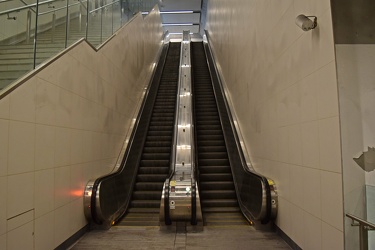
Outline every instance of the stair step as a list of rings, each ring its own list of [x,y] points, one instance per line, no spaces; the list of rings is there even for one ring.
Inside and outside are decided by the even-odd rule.
[[[167,172],[166,174],[138,174],[137,177],[137,181],[142,182],[164,182],[168,176]]]
[[[209,173],[231,173],[231,168],[228,164],[227,166],[199,166],[199,168],[200,174]]]
[[[164,183],[162,182],[137,182],[135,185],[135,191],[151,191],[160,190],[160,192],[162,191]]]
[[[236,198],[237,200],[236,194],[234,190],[203,190],[205,191],[201,191],[200,194],[203,200],[216,200],[221,199],[233,199],[237,201]]]
[[[132,200],[130,204],[131,207],[136,208],[159,208],[160,206],[160,200]]]
[[[199,177],[200,181],[233,181],[232,174],[231,172],[226,172],[228,173],[200,173]]]

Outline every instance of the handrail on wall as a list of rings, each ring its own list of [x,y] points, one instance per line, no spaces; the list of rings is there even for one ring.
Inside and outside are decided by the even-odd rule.
[[[375,230],[375,224],[371,223],[351,214],[346,214],[346,216],[352,219],[351,227],[352,226],[358,226],[359,228],[359,236],[360,246],[360,250],[368,250],[368,232],[366,231]]]
[[[2,44],[12,46],[22,42],[29,44],[33,44],[33,56],[30,58],[32,62],[26,66],[28,70],[36,69],[45,55],[39,56],[37,48],[43,47],[45,43],[40,43],[38,39],[39,35],[48,30],[51,30],[51,43],[55,44],[55,27],[63,22],[66,22],[64,34],[61,36],[65,41],[61,40],[64,44],[60,47],[53,48],[51,52],[55,51],[56,55],[63,48],[68,48],[71,43],[81,38],[86,38],[87,43],[93,43],[92,46],[101,46],[106,42],[107,38],[114,34],[118,28],[122,27],[126,22],[130,22],[134,14],[129,16],[123,13],[120,0],[113,0],[109,3],[103,3],[103,6],[95,6],[95,9],[91,10],[94,5],[88,5],[95,0],[78,0],[74,2],[67,0],[64,4],[51,9],[39,8],[42,6],[53,5],[62,0],[43,0],[28,4],[23,0],[19,0],[27,5],[14,8],[12,7],[6,10],[0,12],[1,17],[7,16],[11,20],[17,20],[15,13],[21,12],[26,15],[25,20],[21,19],[21,22],[25,22],[26,30],[17,30],[10,36],[1,41]],[[94,12],[102,12],[98,15],[107,15],[103,10],[110,8],[114,11],[111,12],[112,20],[103,18],[92,20],[88,17]],[[15,75],[9,78],[9,82],[3,83],[0,88],[0,92],[17,81],[17,77],[22,77],[25,71],[18,71]],[[70,36],[70,21],[77,18],[80,35],[75,37]],[[47,14],[51,16],[51,21],[45,22],[49,18],[40,19]],[[56,12],[60,11],[60,13],[65,12],[66,9],[66,13],[57,17]],[[0,0],[0,3],[7,2],[7,0]],[[81,7],[78,11],[75,6]],[[97,25],[100,29],[94,30]],[[82,19],[82,15],[88,16]],[[41,19],[43,22],[39,24]]]

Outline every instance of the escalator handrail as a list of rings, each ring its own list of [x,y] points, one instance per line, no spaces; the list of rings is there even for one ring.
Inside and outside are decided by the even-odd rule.
[[[192,217],[191,223],[192,225],[196,225],[197,221],[196,214],[196,204],[197,190],[196,186],[198,185],[199,187],[199,173],[198,158],[198,154],[195,153],[195,146],[197,142],[196,139],[198,138],[197,134],[197,130],[195,128],[195,121],[194,119],[196,115],[195,104],[195,98],[192,98],[192,122],[194,129],[193,133],[192,133],[195,139],[193,140],[192,141],[192,148],[194,145],[194,148],[192,152],[194,152],[194,154],[192,158],[192,163],[194,163],[193,172],[193,174],[194,182],[192,180],[192,195],[194,198],[192,197],[192,211],[194,208],[194,213],[192,213]],[[191,62],[191,75],[194,76],[194,63],[192,59]],[[194,85],[194,77],[191,77],[192,84],[191,82],[192,89],[192,93],[195,93]],[[192,51],[192,48],[190,52],[191,54],[191,59],[192,57],[193,49]],[[192,223],[194,222],[195,224]],[[193,184],[194,183],[194,187]]]
[[[131,187],[128,191],[127,198],[125,202],[117,210],[117,214],[111,215],[115,218],[105,218],[100,208],[100,204],[97,203],[100,201],[100,194],[97,193],[100,188],[101,183],[109,179],[115,178],[120,175],[123,171],[130,154],[130,151],[133,145],[138,128],[139,123],[144,112],[146,102],[149,96],[150,90],[155,77],[160,77],[160,73],[158,73],[164,66],[166,56],[168,51],[169,43],[165,43],[162,48],[162,53],[161,51],[160,58],[156,64],[157,64],[154,68],[151,79],[144,96],[142,102],[141,107],[136,119],[124,156],[122,161],[120,167],[113,172],[100,177],[95,180],[92,189],[91,199],[90,206],[91,218],[96,224],[101,225],[109,219],[111,220],[110,222],[118,220],[126,211],[129,204],[136,177],[136,174],[134,174],[132,180]],[[166,37],[166,34],[163,36]]]
[[[235,175],[234,180],[237,195],[239,198],[238,200],[240,204],[241,210],[247,210],[248,213],[244,213],[244,215],[250,214],[250,220],[259,220],[263,223],[268,223],[272,218],[272,209],[271,188],[269,183],[268,178],[258,173],[253,170],[248,168],[243,151],[241,150],[240,141],[238,136],[237,131],[233,122],[233,117],[227,101],[223,94],[223,99],[225,106],[226,112],[228,116],[235,141],[241,162],[242,168],[246,174],[251,175],[255,177],[262,183],[263,189],[263,202],[265,199],[265,205],[262,201],[262,206],[261,211],[258,215],[254,215],[242,202],[240,190],[238,190]],[[204,46],[206,54],[206,59],[208,64],[211,77],[214,85],[215,80],[220,88],[222,94],[224,92],[222,82],[218,73],[218,70],[213,60],[213,55],[210,44],[208,43]],[[217,94],[214,87],[214,93],[217,101]],[[209,37],[207,30],[206,33],[207,41]]]

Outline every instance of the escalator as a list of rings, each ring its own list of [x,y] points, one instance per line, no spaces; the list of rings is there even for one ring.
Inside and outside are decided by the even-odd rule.
[[[177,95],[184,97],[191,95],[179,94],[177,89],[179,81],[181,43],[170,43],[164,46],[151,84],[139,114],[129,143],[118,171],[101,177],[88,183],[85,189],[85,214],[87,218],[106,228],[116,224],[120,226],[158,226],[163,215],[167,226],[173,209],[173,220],[184,221],[188,219],[185,215],[191,213],[191,221],[196,221],[197,213],[202,221],[201,210],[203,215],[203,226],[217,226],[248,225],[253,222],[266,224],[277,216],[277,195],[273,181],[257,173],[247,165],[247,161],[243,155],[233,122],[213,60],[208,44],[193,42],[191,46],[191,65],[195,140],[195,158],[194,179],[198,181],[199,195],[195,196],[192,186],[180,187],[185,178],[183,170],[180,174],[178,186],[173,180],[173,188],[166,187],[162,197],[163,186],[173,173],[171,161],[175,136]],[[184,167],[185,154],[176,157]],[[181,152],[189,148],[185,142],[180,145]],[[186,203],[182,196],[189,197],[192,190],[192,199]],[[179,125],[178,129],[184,136],[186,128]],[[187,72],[183,79],[188,80]],[[175,198],[169,202],[169,196]],[[188,113],[182,112],[184,117]],[[185,104],[179,106],[185,108]]]
[[[121,164],[117,171],[91,181],[85,187],[85,214],[87,218],[104,228],[108,228],[113,225],[124,226],[159,226],[159,218],[160,203],[164,181],[171,175],[171,161],[176,100],[179,71],[180,51],[181,43],[170,43],[164,45],[149,89],[145,93],[145,97],[131,136]]]
[[[196,138],[197,159],[198,165],[200,194],[204,225],[248,225],[247,221],[242,214],[237,199],[236,192],[226,145],[213,87],[204,49],[202,41],[191,43],[192,75],[193,80]]]
[[[180,54],[180,43],[170,43],[168,52],[164,68],[161,76],[160,83],[153,109],[141,158],[129,208],[127,214],[117,225],[155,226],[159,226],[159,214],[161,195],[164,182],[169,175],[174,123],[179,66]]]

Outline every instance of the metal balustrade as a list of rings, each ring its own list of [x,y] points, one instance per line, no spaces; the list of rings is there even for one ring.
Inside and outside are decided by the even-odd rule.
[[[80,39],[85,38],[93,47],[98,47],[114,34],[117,30],[125,24],[137,13],[141,11],[149,11],[158,2],[155,0],[141,0],[135,1],[121,0],[50,0],[42,1],[38,0],[34,3],[28,4],[22,0],[2,0],[0,3],[0,22],[3,24],[0,29],[0,91],[13,82],[35,68],[43,62],[57,54],[71,45]]]

